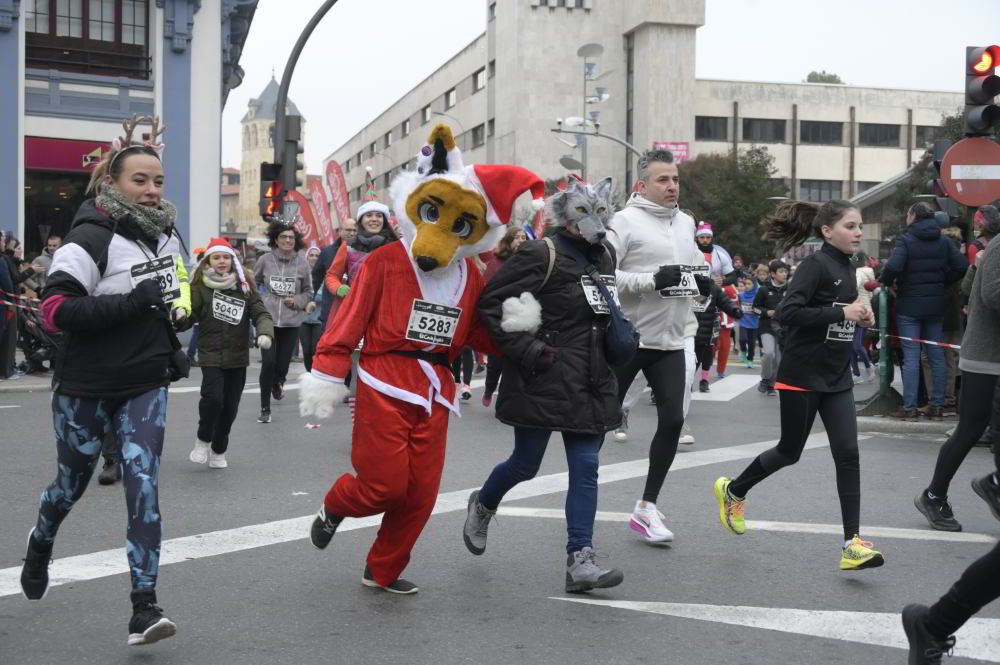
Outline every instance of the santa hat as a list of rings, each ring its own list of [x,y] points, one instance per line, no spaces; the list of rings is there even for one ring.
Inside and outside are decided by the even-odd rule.
[[[510,221],[516,199],[524,192],[530,191],[532,196],[532,208],[536,211],[544,209],[545,185],[541,178],[527,169],[514,165],[492,164],[478,164],[473,166],[469,175],[469,182],[484,195],[487,205],[487,221],[490,226],[504,226]]]
[[[383,214],[384,222],[388,224],[390,213],[390,209],[385,204],[372,200],[364,203],[357,209],[356,218],[359,223],[363,215],[369,212],[377,212]]]
[[[237,253],[230,243],[224,238],[211,238],[204,253],[204,260],[208,266],[207,260],[212,254],[218,253],[231,255],[241,288],[245,295],[249,295],[250,291],[249,286],[247,282],[242,264]]]
[[[698,225],[696,231],[696,236],[704,236],[713,237],[714,233],[711,224],[703,222]]]

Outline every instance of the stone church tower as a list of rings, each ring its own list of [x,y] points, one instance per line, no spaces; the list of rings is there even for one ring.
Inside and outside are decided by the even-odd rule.
[[[238,232],[246,233],[248,237],[263,238],[266,226],[259,214],[260,178],[260,163],[273,161],[274,151],[272,134],[276,115],[276,106],[279,89],[279,83],[273,77],[259,96],[250,100],[247,113],[241,121],[242,133],[242,152],[238,223]],[[287,113],[302,116],[292,100],[287,100]],[[306,122],[304,117],[302,123],[303,145],[306,137]],[[300,178],[305,182],[305,172],[300,172]]]

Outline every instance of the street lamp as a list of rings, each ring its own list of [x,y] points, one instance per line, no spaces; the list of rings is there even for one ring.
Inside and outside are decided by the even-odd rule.
[[[460,131],[460,134],[464,134],[465,132],[464,128],[461,122],[453,116],[443,112],[437,111],[432,111],[432,115],[444,117],[449,119],[455,123],[458,127]]]

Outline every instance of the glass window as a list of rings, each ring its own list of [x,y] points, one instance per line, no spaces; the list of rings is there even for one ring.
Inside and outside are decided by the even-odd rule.
[[[493,21],[496,17],[496,2],[490,2],[488,9],[488,20]]]
[[[880,184],[880,182],[876,181],[859,181],[857,184],[857,193],[862,193]]]
[[[90,39],[103,41],[114,42],[115,36],[115,13],[114,0],[89,0],[89,23],[88,27]]]
[[[445,93],[445,109],[449,109],[455,106],[457,102],[457,92],[455,87]]]
[[[495,119],[489,118],[487,125],[487,136],[493,136],[495,131]]]
[[[822,180],[806,180],[804,179],[800,181],[800,190],[799,195],[807,201],[818,202],[823,202],[835,199],[840,199],[842,195],[842,184],[840,181]]]
[[[49,25],[49,0],[28,0],[26,11],[26,30],[29,32],[48,34],[50,30]]]
[[[724,117],[718,117],[696,116],[696,131],[695,138],[699,140],[710,140],[723,141],[727,140],[727,123],[728,119]]]
[[[374,157],[376,153],[377,149],[376,142],[373,141],[370,145],[369,148],[369,155],[370,157]]]
[[[422,110],[421,114],[422,120],[422,124],[426,124],[431,121],[432,113],[431,106],[427,104]]]
[[[763,119],[745,118],[743,121],[743,141],[781,143],[785,142],[785,120],[771,119]]]
[[[61,36],[77,38],[83,38],[82,13],[82,0],[57,0],[56,7],[56,35]]]
[[[404,137],[408,136],[410,132],[411,123],[410,119],[405,119],[401,124],[401,136]]]
[[[867,146],[892,147],[899,147],[900,143],[900,126],[892,124],[860,123],[859,128],[859,144]]]
[[[495,60],[491,60],[488,65],[488,77],[492,79],[495,75],[496,65]]]
[[[391,172],[386,172],[383,176],[383,186],[386,191],[390,187],[391,179]]]
[[[143,0],[123,0],[122,5],[122,42],[126,44],[144,45],[146,42],[146,2]]]
[[[938,126],[916,126],[916,147],[920,148],[928,146],[940,137],[942,132],[942,128]]]
[[[385,148],[389,148],[391,146],[392,142],[392,134],[391,130],[385,134],[384,139],[384,146]]]
[[[800,139],[801,143],[815,144],[838,145],[842,145],[842,137],[843,123],[837,122],[807,121],[801,121],[800,126]]]
[[[349,173],[351,169],[351,161],[349,158],[344,164],[344,173]]]
[[[475,72],[473,76],[473,88],[474,92],[484,89],[486,86],[486,69],[482,68]]]
[[[482,146],[485,142],[485,126],[481,124],[472,129],[472,148],[476,148]]]

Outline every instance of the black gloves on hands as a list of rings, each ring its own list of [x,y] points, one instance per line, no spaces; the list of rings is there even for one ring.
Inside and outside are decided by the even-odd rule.
[[[553,347],[546,345],[542,350],[535,362],[534,369],[535,372],[544,372],[552,366],[556,360],[558,355],[557,350]]]
[[[176,331],[185,331],[191,327],[192,323],[188,314],[184,309],[178,307],[171,310],[170,315],[173,326]]]
[[[713,280],[709,276],[696,273],[694,277],[700,295],[708,297],[711,293],[711,287]]]
[[[153,307],[159,307],[163,305],[163,294],[158,281],[154,279],[148,279],[139,283],[128,296],[129,302],[140,312],[147,310]]]
[[[676,265],[667,265],[660,267],[658,271],[654,274],[654,289],[660,290],[671,287],[681,284],[682,274],[680,266]]]

